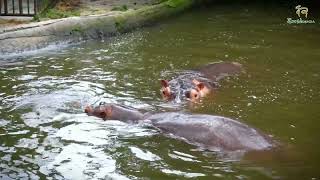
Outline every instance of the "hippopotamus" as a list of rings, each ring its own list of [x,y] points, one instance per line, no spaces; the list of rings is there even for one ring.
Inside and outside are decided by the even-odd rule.
[[[143,114],[137,110],[129,109],[113,104],[104,104],[95,108],[89,107],[91,106],[86,107],[85,112],[89,115],[97,116],[105,120],[111,119],[114,120],[118,120],[126,122],[137,122],[142,121],[147,122],[164,133],[172,135],[191,144],[199,146],[202,148],[214,151],[252,151],[268,150],[274,146],[273,141],[267,136],[255,129],[243,123],[225,117],[202,114],[191,114],[180,112],[165,112],[152,114],[148,113]]]
[[[86,113],[90,116],[95,116],[101,118],[105,120],[119,120],[127,122],[131,121],[134,122],[144,119],[144,115],[140,112],[134,109],[129,109],[129,107],[123,107],[118,105],[112,104],[100,104],[99,106],[95,107],[87,106],[85,109],[85,113]]]
[[[205,96],[213,91],[218,88],[218,81],[225,77],[239,74],[243,71],[242,64],[235,62],[219,62],[215,63],[212,63],[198,68],[193,70],[186,71],[170,81],[166,80],[161,80],[161,86],[160,93],[163,99],[168,100],[173,100],[176,102],[180,102],[181,100],[186,98],[192,101],[196,101]]]

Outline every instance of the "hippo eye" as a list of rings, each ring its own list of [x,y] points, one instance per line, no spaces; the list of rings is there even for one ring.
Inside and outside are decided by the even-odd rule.
[[[162,91],[163,95],[165,95],[165,91]]]
[[[195,94],[195,98],[197,98],[197,96],[199,95]]]

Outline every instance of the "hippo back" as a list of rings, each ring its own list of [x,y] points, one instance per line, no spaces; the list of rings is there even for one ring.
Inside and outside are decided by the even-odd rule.
[[[151,120],[152,124],[163,131],[163,132],[171,134],[188,142],[188,143],[195,144],[210,150],[217,151],[221,150],[230,151],[243,150],[247,151],[256,150],[264,150],[268,149],[272,147],[272,143],[270,139],[256,130],[244,124],[234,120],[227,118],[218,116],[204,115],[194,115],[178,113],[161,113],[150,116],[148,119]]]
[[[218,62],[216,63],[212,63],[201,67],[197,69],[195,69],[203,74],[203,76],[204,76],[213,81],[218,81],[221,79],[222,79],[227,76],[235,75],[240,74],[243,70],[242,66],[240,63],[232,62]]]
[[[143,119],[144,115],[140,112],[135,109],[130,109],[127,107],[122,107],[118,105],[110,104],[110,105],[112,108],[112,113],[111,117],[108,118],[114,120],[119,120],[127,122],[135,122]]]

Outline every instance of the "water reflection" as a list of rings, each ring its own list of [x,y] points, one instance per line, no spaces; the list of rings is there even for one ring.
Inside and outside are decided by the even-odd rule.
[[[93,148],[89,146],[85,146],[78,144],[71,144],[63,147],[61,152],[55,157],[54,161],[49,163],[46,167],[41,167],[40,170],[43,174],[50,175],[47,171],[52,172],[52,171],[58,173],[54,177],[58,179],[62,178],[73,179],[89,179],[108,178],[112,177],[115,170],[115,160],[113,160],[104,153],[102,148]],[[61,175],[59,178],[59,174]]]

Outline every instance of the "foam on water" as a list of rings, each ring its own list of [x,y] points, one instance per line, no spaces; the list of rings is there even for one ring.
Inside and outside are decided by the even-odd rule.
[[[64,42],[60,41],[61,42],[52,43],[47,45],[47,46],[40,48],[36,48],[36,47],[33,49],[16,52],[12,52],[4,54],[0,54],[0,61],[4,60],[21,59],[26,57],[35,56],[41,54],[55,54],[62,50],[62,49],[66,48],[71,45],[80,44],[78,43],[71,43],[67,41]]]

